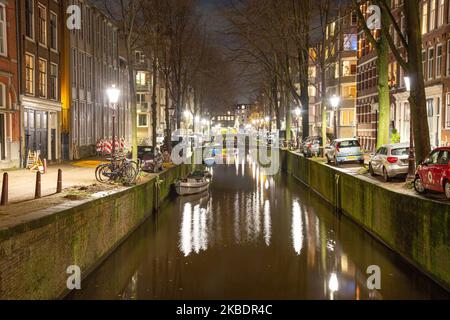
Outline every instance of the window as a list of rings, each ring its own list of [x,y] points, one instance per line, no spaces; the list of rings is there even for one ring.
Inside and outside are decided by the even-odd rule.
[[[422,7],[422,34],[425,34],[429,31],[427,30],[428,24],[428,3],[424,3]]]
[[[78,60],[78,56],[77,51],[74,47],[72,50],[72,69],[71,67],[72,73],[72,87],[75,88],[77,87],[77,76]]]
[[[434,99],[428,99],[426,100],[427,108],[427,116],[429,117],[433,117],[434,113]]]
[[[442,26],[444,23],[444,15],[445,1],[443,0],[438,0],[438,27]]]
[[[342,90],[342,94],[343,98],[356,98],[356,86],[343,86]]]
[[[34,56],[30,55],[31,54],[26,54],[25,57],[25,92],[28,94],[34,94],[34,71],[35,65]]]
[[[436,15],[436,0],[431,0],[430,3],[430,14],[429,31],[431,31],[435,29]]]
[[[138,71],[136,75],[136,85],[139,87],[146,87],[147,85],[147,80],[146,73],[141,71]]]
[[[356,12],[353,11],[351,14],[351,26],[356,26],[357,24],[357,16]]]
[[[50,48],[56,50],[57,50],[57,40],[58,36],[57,29],[58,28],[57,21],[57,16],[55,13],[51,12],[50,15]]]
[[[436,46],[436,78],[440,78],[441,77],[442,69],[442,45],[440,44]]]
[[[39,59],[39,96],[45,98],[47,95],[47,61],[43,59]]]
[[[6,27],[7,23],[6,18],[6,14],[5,5],[1,3],[0,4],[0,55],[6,56],[7,54],[7,36]]]
[[[146,114],[139,114],[138,117],[138,127],[148,127],[148,115]]]
[[[0,84],[0,108],[5,108],[7,107],[6,94],[6,88],[5,84],[1,83]]]
[[[357,49],[357,35],[355,34],[345,34],[344,37],[344,51],[356,51]]]
[[[40,5],[38,5],[38,9],[39,29],[39,43],[45,46],[47,45],[47,25],[46,8]]]
[[[341,111],[340,120],[340,125],[343,126],[353,126],[355,121],[355,111],[353,110],[343,110]]]
[[[58,98],[58,67],[56,64],[52,63],[51,62],[50,69],[50,84],[49,82],[50,90],[50,99],[57,100]]]
[[[446,98],[445,115],[445,128],[450,128],[450,92],[446,94]]]
[[[308,88],[308,93],[310,97],[315,97],[316,95],[316,87],[313,85],[309,85]]]
[[[428,78],[429,80],[433,78],[433,74],[434,58],[434,48],[429,48],[428,51]]]
[[[343,63],[343,76],[349,76],[354,75],[356,74],[357,62],[357,61],[344,60]]]
[[[26,0],[25,3],[25,9],[26,21],[25,20],[26,27],[25,25],[26,32],[26,36],[32,39],[34,39],[34,0]]]
[[[426,51],[424,50],[422,50],[422,65],[424,77],[426,73],[425,74],[426,70],[426,60],[427,62],[426,55]]]

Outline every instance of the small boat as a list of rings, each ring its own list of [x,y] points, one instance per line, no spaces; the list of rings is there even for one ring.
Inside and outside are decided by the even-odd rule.
[[[191,173],[188,177],[184,179],[180,179],[175,182],[175,187],[177,194],[181,196],[185,195],[189,195],[196,194],[206,191],[209,187],[210,182],[209,178],[211,174],[207,172],[198,171]]]
[[[206,158],[205,157],[204,162],[207,167],[212,167],[215,163],[215,158],[213,157],[209,157],[211,158]]]

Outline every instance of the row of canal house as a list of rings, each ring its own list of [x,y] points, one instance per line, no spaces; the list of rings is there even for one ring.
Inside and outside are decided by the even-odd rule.
[[[95,146],[98,139],[112,139],[112,115],[116,116],[116,135],[129,141],[131,133],[129,75],[125,52],[121,45],[117,28],[99,9],[86,0],[0,0],[0,168],[10,168],[23,166],[30,151],[39,151],[42,158],[54,163],[63,159],[78,159],[95,153]],[[81,29],[69,30],[66,26],[66,20],[71,15],[66,13],[68,5],[77,5],[81,10]],[[114,84],[121,89],[121,97],[117,106],[110,106],[106,94],[106,89]]]
[[[428,123],[430,132],[430,142],[433,147],[450,145],[450,9],[449,0],[420,0],[421,10],[421,27],[423,47],[422,52],[423,68],[426,90]],[[376,64],[377,60],[376,53],[366,39],[363,31],[359,30],[358,36],[357,97],[356,115],[357,127],[357,136],[366,150],[374,150],[376,146],[376,140],[378,119],[378,104],[377,85],[378,77]],[[401,142],[406,142],[410,140],[410,109],[408,100],[409,96],[406,88],[404,71],[391,55],[389,67],[389,82],[391,93],[390,124],[391,132],[397,131]],[[396,18],[401,30],[405,34],[406,22],[403,13],[403,0],[393,0],[391,6],[393,14]],[[403,51],[401,40],[391,26],[391,34],[399,49]],[[380,36],[380,31],[374,31],[375,38]]]

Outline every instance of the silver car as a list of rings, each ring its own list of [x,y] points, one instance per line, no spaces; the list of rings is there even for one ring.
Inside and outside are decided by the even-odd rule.
[[[388,182],[394,177],[407,175],[408,171],[409,147],[409,143],[401,143],[397,144],[393,144],[385,145],[379,148],[376,153],[372,154],[369,163],[369,171],[372,176],[378,175],[382,175],[385,181]]]
[[[364,156],[360,144],[358,140],[354,138],[348,139],[338,139],[333,141],[330,146],[326,147],[325,151],[325,155],[328,163],[334,162],[338,167],[340,163],[354,162],[359,162],[360,164],[364,164]]]

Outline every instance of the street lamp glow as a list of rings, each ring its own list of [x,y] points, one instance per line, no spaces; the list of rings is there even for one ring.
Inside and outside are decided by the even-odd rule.
[[[298,106],[297,108],[295,108],[293,112],[294,112],[294,116],[295,114],[298,118],[301,114],[301,110]]]
[[[120,96],[120,90],[114,85],[112,85],[111,88],[108,88],[107,91],[108,98],[111,104],[117,104]]]
[[[206,126],[208,124],[208,120],[203,118],[202,120],[202,124]]]
[[[330,102],[332,107],[335,109],[339,106],[340,100],[341,99],[337,96],[335,94],[334,96],[330,98]]]
[[[269,122],[270,121],[270,117],[268,116],[266,116],[265,119],[266,122]]]
[[[408,92],[410,92],[411,88],[411,84],[410,77],[406,76],[404,77],[405,87]]]
[[[188,110],[185,110],[184,112],[184,116],[185,118],[189,118],[191,114],[192,113]]]
[[[195,122],[198,123],[199,123],[201,119],[200,120],[200,116],[196,115],[198,116],[195,116]]]
[[[339,290],[339,285],[336,273],[332,273],[329,280],[329,287],[330,291],[334,293],[335,292]]]

